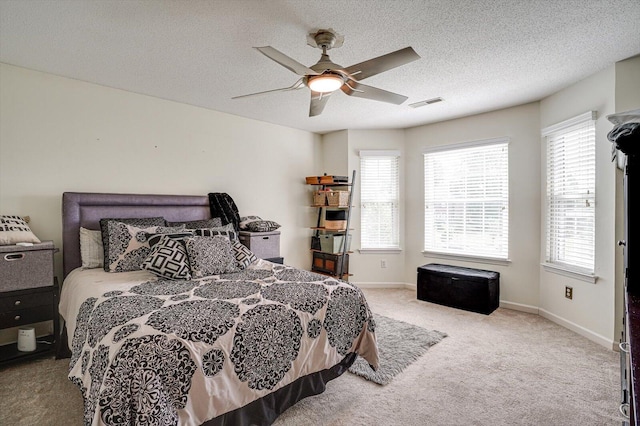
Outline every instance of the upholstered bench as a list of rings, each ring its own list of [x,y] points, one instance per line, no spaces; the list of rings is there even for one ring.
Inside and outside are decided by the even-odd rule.
[[[417,268],[417,299],[488,315],[499,306],[499,272],[446,265],[432,263]]]

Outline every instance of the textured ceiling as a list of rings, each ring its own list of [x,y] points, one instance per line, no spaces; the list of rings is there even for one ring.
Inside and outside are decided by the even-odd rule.
[[[621,60],[640,54],[640,5],[638,0],[439,0],[288,0],[130,1],[0,0],[0,62],[14,65],[318,133],[344,129],[404,128],[536,101]],[[307,89],[232,100],[233,96],[291,86],[299,77],[255,50],[254,46],[272,46],[308,67],[318,61],[321,51],[306,44],[306,34],[321,28],[332,28],[345,37],[344,46],[328,51],[333,61],[346,67],[411,45],[422,59],[364,80],[366,84],[410,97],[400,106],[334,93],[321,116],[308,117],[309,93]],[[408,104],[440,96],[445,101],[413,110]]]

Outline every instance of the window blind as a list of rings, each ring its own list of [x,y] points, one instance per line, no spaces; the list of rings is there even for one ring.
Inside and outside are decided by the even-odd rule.
[[[547,200],[546,223],[546,261],[569,269],[592,274],[594,272],[595,258],[595,113],[588,113],[542,131],[546,141],[547,154],[546,175],[546,196]]]
[[[425,200],[424,217],[425,223],[424,250],[447,254],[504,259],[508,258],[508,139],[504,138],[499,140],[483,141],[435,151],[429,151],[424,154],[424,192]]]
[[[399,249],[399,151],[360,151],[361,211],[361,249]]]

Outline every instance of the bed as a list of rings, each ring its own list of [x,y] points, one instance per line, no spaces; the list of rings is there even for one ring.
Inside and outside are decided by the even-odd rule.
[[[159,425],[270,425],[285,410],[303,398],[324,392],[327,383],[343,374],[359,355],[375,369],[379,363],[373,317],[362,292],[350,283],[288,266],[257,259],[240,271],[180,280],[163,279],[147,271],[107,272],[100,268],[82,268],[79,237],[80,227],[97,230],[101,218],[137,218],[162,217],[171,222],[211,219],[207,196],[114,194],[67,192],[63,194],[63,283],[59,310],[64,321],[63,343],[70,349],[69,379],[80,388],[84,402],[84,423],[88,425],[132,424]]]

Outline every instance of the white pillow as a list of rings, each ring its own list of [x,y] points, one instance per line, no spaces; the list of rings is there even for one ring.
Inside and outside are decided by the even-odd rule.
[[[33,233],[25,220],[20,216],[0,215],[0,245],[15,245],[16,243],[23,242],[40,243],[41,241]]]
[[[103,267],[104,261],[104,249],[100,230],[91,230],[81,227],[80,230],[80,246],[82,265],[83,268],[94,268]]]

